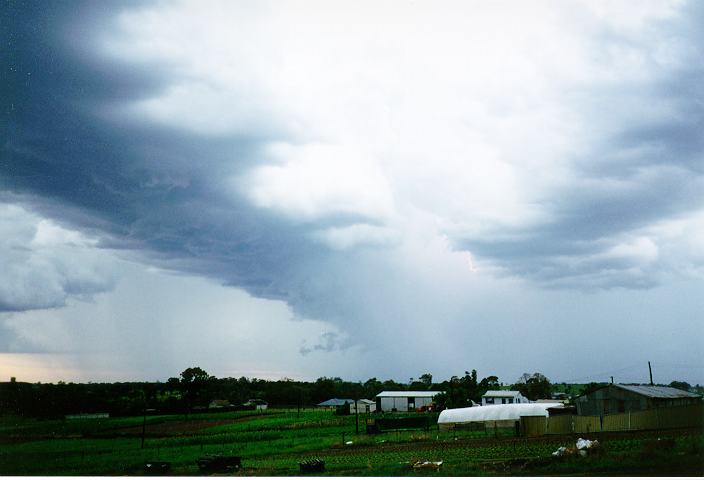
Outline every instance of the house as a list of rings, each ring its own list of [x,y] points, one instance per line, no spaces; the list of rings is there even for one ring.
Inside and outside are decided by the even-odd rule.
[[[433,402],[433,397],[444,392],[440,391],[383,391],[376,396],[376,411],[380,412],[399,411],[414,411],[417,409],[430,406]]]
[[[331,409],[335,409],[338,407],[344,406],[345,404],[352,405],[354,404],[354,399],[345,399],[333,398],[319,403],[315,406]]]
[[[268,407],[268,402],[265,401],[261,399],[249,399],[246,403],[242,404],[245,406],[249,406],[249,407],[253,406],[255,410],[266,410]]]
[[[217,409],[224,408],[232,406],[230,402],[227,400],[214,399],[216,400],[212,400],[208,406],[208,408],[213,409]]]
[[[486,405],[509,404],[520,404],[529,403],[531,402],[518,391],[508,390],[488,390],[482,397],[481,403],[484,407]]]
[[[376,411],[376,402],[366,399],[359,399],[355,401],[354,399],[343,399],[333,398],[317,404],[316,406],[324,408],[335,409],[342,407],[347,403],[349,406],[349,410],[352,414],[356,413],[356,406],[359,406],[359,413],[370,413]]]
[[[575,403],[579,415],[598,415],[646,410],[660,407],[681,406],[701,403],[701,396],[682,390],[671,387],[665,387],[649,385],[633,385],[611,384],[576,398]]]

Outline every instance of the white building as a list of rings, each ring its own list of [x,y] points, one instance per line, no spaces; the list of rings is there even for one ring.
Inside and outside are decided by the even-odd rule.
[[[504,390],[488,390],[482,397],[481,405],[516,404],[522,404],[529,403],[531,402],[518,391]]]
[[[366,399],[361,399],[357,401],[357,404],[359,408],[359,412],[362,413],[370,413],[375,411],[376,409],[376,404],[374,401]],[[354,408],[354,404],[352,407]]]
[[[559,403],[527,403],[515,404],[492,405],[481,407],[469,407],[453,409],[447,409],[441,412],[438,419],[438,423],[441,428],[450,428],[457,425],[473,423],[489,422],[493,425],[505,427],[513,426],[516,421],[519,421],[521,416],[541,416],[548,417],[548,408],[553,408],[564,407]]]
[[[445,392],[439,391],[383,391],[376,396],[376,410],[385,412],[396,411],[404,412],[413,411],[417,409],[431,404],[434,396]]]
[[[352,414],[356,413],[356,407],[359,406],[359,413],[370,413],[376,411],[376,404],[374,401],[366,399],[360,399],[355,401],[354,399],[343,399],[333,398],[317,404],[316,406],[331,409],[343,406],[345,403],[349,405],[350,411]]]

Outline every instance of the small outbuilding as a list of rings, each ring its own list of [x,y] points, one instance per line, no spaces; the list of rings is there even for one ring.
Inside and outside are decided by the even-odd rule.
[[[333,398],[319,403],[315,405],[322,408],[335,409],[342,407],[346,404],[349,405],[349,413],[356,413],[356,404],[359,408],[359,413],[369,413],[375,411],[377,405],[373,401],[366,399],[360,399],[356,401],[353,399],[345,398],[341,399],[337,398]]]
[[[661,407],[682,406],[702,403],[702,399],[700,395],[671,387],[647,385],[632,385],[612,384],[576,398],[575,403],[579,415],[598,415],[638,411]]]
[[[355,404],[353,399],[345,399],[333,398],[319,403],[315,406],[326,408],[333,409],[343,406],[346,404],[351,405]]]
[[[357,403],[360,413],[371,413],[376,411],[376,402],[368,399],[359,399]],[[352,408],[354,409],[355,405],[353,403]]]
[[[268,408],[268,404],[269,403],[264,400],[260,399],[249,399],[246,403],[242,404],[245,406],[252,407],[256,410],[265,410]]]
[[[433,398],[437,395],[445,392],[439,391],[383,391],[376,396],[376,411],[383,412],[397,411],[402,412],[415,411],[420,408],[425,407],[429,407],[433,402]]]

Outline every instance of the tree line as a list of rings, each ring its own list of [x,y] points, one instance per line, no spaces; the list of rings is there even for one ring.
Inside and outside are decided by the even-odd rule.
[[[371,378],[363,382],[350,382],[337,377],[321,377],[313,382],[299,381],[290,379],[270,380],[242,377],[216,378],[197,366],[182,371],[179,377],[173,377],[164,382],[66,383],[30,383],[13,381],[0,383],[0,414],[20,415],[41,418],[62,418],[65,414],[84,413],[108,413],[112,416],[139,415],[148,410],[163,413],[184,413],[205,407],[213,400],[224,400],[231,405],[241,405],[252,399],[264,399],[270,406],[306,408],[331,398],[372,399],[382,391],[416,390],[445,392],[434,399],[441,408],[455,408],[480,403],[481,397],[487,390],[503,388],[497,376],[492,375],[479,379],[476,370],[465,371],[463,375],[436,382],[431,374],[426,373],[405,383]],[[511,387],[530,399],[550,398],[554,387],[546,377],[539,373],[525,373]],[[595,388],[603,384],[589,384],[586,389]],[[572,392],[577,395],[584,392]]]

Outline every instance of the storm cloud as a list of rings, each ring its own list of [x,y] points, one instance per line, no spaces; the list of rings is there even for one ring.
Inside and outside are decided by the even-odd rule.
[[[452,331],[501,339],[523,329],[513,310],[501,303],[504,296],[529,309],[527,324],[553,328],[557,339],[573,338],[575,331],[550,319],[577,314],[568,307],[600,294],[598,305],[616,302],[612,292],[644,292],[701,282],[704,271],[704,193],[702,53],[704,9],[696,3],[645,2],[628,9],[600,2],[467,4],[448,2],[330,4],[312,1],[303,3],[33,3],[12,6],[3,14],[10,20],[6,119],[4,123],[0,175],[5,272],[0,283],[0,310],[18,312],[61,307],[71,302],[106,297],[117,287],[125,259],[188,277],[202,277],[291,308],[291,321],[327,323],[297,346],[299,354],[313,356],[359,348],[378,356],[390,339],[417,345],[413,332],[436,328],[424,338],[436,347],[449,341],[446,363],[491,362],[453,351]],[[679,305],[681,337],[704,339],[702,329],[693,327],[695,306]],[[503,371],[515,376],[526,370],[502,360]],[[16,315],[0,332],[22,331]],[[385,354],[403,356],[397,346]],[[661,316],[637,321],[658,323]],[[492,332],[487,323],[505,325]]]

